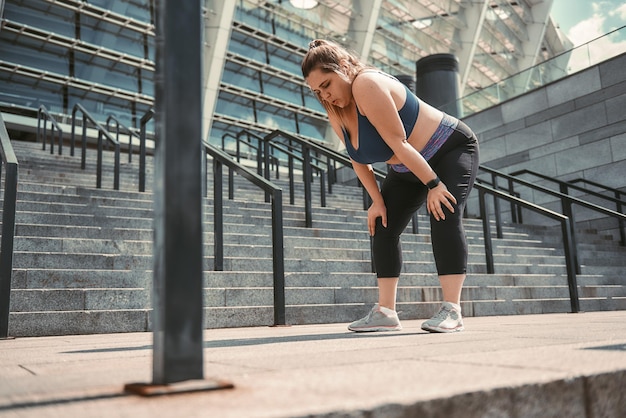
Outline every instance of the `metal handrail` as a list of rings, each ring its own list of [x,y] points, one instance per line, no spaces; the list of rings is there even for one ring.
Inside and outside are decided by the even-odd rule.
[[[622,195],[626,196],[626,192],[595,182],[586,179],[580,178],[576,178],[567,182],[573,184],[578,183],[582,183],[586,184],[609,191],[614,193],[616,199],[621,200]],[[622,203],[626,203],[624,200]],[[587,189],[584,190],[587,191]]]
[[[8,338],[8,329],[13,258],[17,194],[18,174],[18,161],[11,144],[9,136],[1,112],[0,114],[0,180],[3,166],[6,172],[4,185],[2,223],[0,247],[0,339],[4,339]]]
[[[508,174],[503,173],[497,170],[481,165],[480,169],[494,175],[511,181],[510,193],[514,192],[513,187],[513,183],[517,183],[535,190],[557,197],[561,199],[562,209],[564,213],[570,220],[570,224],[572,239],[574,243],[574,252],[576,260],[576,270],[579,275],[581,271],[578,259],[575,223],[573,216],[572,205],[576,204],[618,219],[626,219],[626,215],[619,213],[572,196],[543,187]],[[482,181],[478,178],[477,184]]]
[[[299,138],[286,132],[279,130],[275,130],[263,138],[267,142],[279,137],[282,137],[298,144],[302,147],[303,170],[305,201],[305,221],[306,227],[312,227],[312,208],[311,204],[312,200],[311,181],[312,175],[311,152],[313,151],[347,167],[352,167],[352,163],[349,158],[335,151],[307,140]],[[385,178],[385,173],[373,168],[377,180],[381,180]],[[363,189],[364,199],[364,209],[367,209],[366,197],[367,195],[365,189]]]
[[[283,217],[282,189],[235,161],[225,152],[203,140],[202,145],[206,154],[211,155],[213,162],[214,202],[214,269],[221,272],[224,268],[223,257],[223,200],[222,177],[222,168],[225,164],[230,170],[245,178],[272,196],[272,235],[273,269],[274,311],[274,325],[286,325],[285,305],[284,248]]]
[[[50,153],[53,154],[54,152],[54,130],[56,129],[58,133],[58,154],[62,155],[63,136],[63,132],[61,128],[56,121],[48,111],[44,105],[40,105],[37,115],[37,131],[36,138],[38,142],[41,136],[43,136],[42,145],[42,150],[46,150],[46,144],[48,136],[47,133],[47,123],[49,120],[51,124],[50,147]],[[41,122],[43,118],[43,135],[41,133]]]
[[[113,115],[108,115],[106,122],[106,128],[110,133],[111,129],[110,123],[114,123],[115,133],[115,139],[119,142],[121,133],[128,135],[128,162],[131,163],[132,161],[133,147],[133,137],[134,137],[140,140],[140,135],[135,131],[129,128],[122,123]],[[123,132],[119,132],[121,128]]]
[[[315,143],[295,136],[280,130],[276,130],[268,134],[264,139],[268,142],[279,137],[283,137],[300,145],[304,162],[303,171],[305,191],[305,221],[306,227],[312,227],[311,186],[310,182],[311,178],[311,151],[315,151],[318,154],[327,157],[327,172],[329,175],[332,171],[334,177],[335,168],[334,164],[339,163],[346,167],[352,168],[352,163],[350,159],[344,155],[327,147]],[[366,190],[359,181],[362,190],[363,210],[367,210],[371,202],[371,200]],[[376,180],[381,182],[386,177],[386,173],[372,166],[372,170]],[[419,234],[417,212],[412,217],[412,234]],[[331,193],[331,187],[333,180],[329,178],[328,183],[328,192]]]
[[[142,117],[140,121],[140,147],[139,180],[139,192],[145,192],[146,186],[145,187],[146,179],[146,139],[147,133],[146,128],[149,121],[154,117],[155,113],[154,109],[149,109]]]
[[[115,147],[114,164],[114,189],[119,191],[120,163],[120,145],[99,122],[95,120],[83,106],[78,103],[74,105],[72,112],[71,145],[71,155],[74,156],[75,140],[76,112],[82,113],[82,144],[81,169],[85,170],[86,166],[87,130],[87,120],[93,125],[98,132],[97,147],[97,176],[96,187],[101,189],[102,183],[102,169],[103,147],[103,137],[107,139]]]
[[[479,197],[480,215],[482,219],[487,271],[490,274],[494,274],[495,270],[494,264],[489,215],[486,205],[486,194],[492,195],[494,199],[503,199],[523,207],[560,222],[563,239],[564,251],[570,298],[571,311],[576,314],[580,310],[576,275],[577,273],[577,262],[576,258],[575,243],[571,231],[571,219],[566,216],[542,207],[498,190],[476,182],[474,186],[478,191]]]
[[[527,174],[555,183],[559,186],[560,192],[569,195],[569,188],[576,190],[581,191],[589,195],[606,200],[607,200],[616,204],[616,211],[622,214],[622,209],[624,202],[620,198],[620,191],[595,183],[590,182],[597,187],[601,187],[607,190],[613,191],[615,194],[615,198],[607,196],[597,192],[589,190],[571,183],[555,179],[546,175],[530,170],[525,169],[517,171],[511,173],[511,175],[516,176]],[[620,235],[620,243],[622,246],[626,246],[626,223],[624,219],[618,218],[618,227]],[[586,181],[582,179],[577,179],[577,181]]]
[[[287,166],[288,170],[290,203],[292,206],[295,202],[295,183],[294,160],[298,160],[302,165],[304,174],[304,158],[293,151],[293,147],[283,148],[284,144],[274,143],[260,136],[248,131],[243,130],[236,136],[239,141],[241,136],[245,135],[249,138],[251,137],[258,140],[259,146],[263,143],[263,152],[259,152],[259,149],[248,143],[250,147],[257,150],[257,172],[269,180],[271,176],[270,167],[272,161],[279,161],[279,158],[273,155],[272,151],[276,150],[288,156],[288,161]],[[320,179],[320,203],[321,207],[326,207],[326,188],[325,184],[324,169],[318,165],[311,162],[311,169],[316,171]],[[274,163],[277,171],[276,178],[278,179],[279,162]],[[312,177],[304,181],[312,181]],[[266,202],[270,198],[266,195]]]

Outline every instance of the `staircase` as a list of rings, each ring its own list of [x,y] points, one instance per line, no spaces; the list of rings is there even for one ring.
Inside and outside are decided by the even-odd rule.
[[[11,336],[33,336],[146,331],[151,329],[152,231],[152,192],[138,193],[137,157],[132,163],[123,163],[120,180],[122,192],[112,190],[112,174],[103,178],[103,189],[95,189],[95,151],[87,150],[87,170],[80,170],[80,157],[52,155],[33,142],[12,141],[20,164],[14,263],[9,331]],[[302,198],[289,206],[286,180],[272,180],[284,186],[284,232],[286,315],[288,324],[350,322],[366,314],[377,299],[376,277],[371,271],[370,246],[360,188],[334,184],[332,195],[327,195],[327,208],[319,208],[319,195],[314,195],[313,228],[305,228]],[[213,214],[211,191],[204,207],[204,303],[206,328],[260,326],[273,324],[272,263],[270,205],[264,202],[264,194],[242,178],[236,178],[235,201],[224,200],[224,272],[213,272]],[[462,294],[464,316],[533,314],[570,311],[565,263],[558,236],[551,228],[509,225],[504,228],[504,238],[493,240],[496,275],[486,274],[481,220],[465,219],[470,251],[468,280]],[[588,230],[578,234],[582,273],[578,278],[581,311],[626,309],[626,250],[615,242]],[[441,298],[429,241],[427,217],[419,216],[419,234],[406,233],[403,237],[404,268],[398,292],[400,319],[428,318],[438,309]],[[106,155],[103,167],[112,167],[113,155]],[[152,162],[149,157],[149,180],[152,176]]]

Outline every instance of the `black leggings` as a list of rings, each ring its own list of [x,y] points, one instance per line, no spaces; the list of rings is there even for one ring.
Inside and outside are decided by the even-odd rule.
[[[476,135],[460,120],[457,128],[438,151],[428,162],[457,201],[453,214],[444,206],[445,220],[436,221],[431,214],[430,219],[432,246],[438,275],[465,274],[467,269],[467,246],[462,218],[466,202],[475,180],[479,163],[479,149]],[[379,278],[399,277],[402,267],[402,253],[399,235],[405,230],[413,215],[426,201],[428,189],[412,172],[399,173],[390,168],[380,189],[386,206],[387,216],[387,227],[382,227],[381,218],[377,218],[375,234],[373,238],[373,253],[376,272]]]

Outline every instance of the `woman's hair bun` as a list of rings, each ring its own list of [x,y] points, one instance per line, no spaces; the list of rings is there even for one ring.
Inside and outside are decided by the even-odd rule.
[[[326,44],[325,40],[317,39],[312,41],[309,44],[309,50],[313,49],[319,46]]]

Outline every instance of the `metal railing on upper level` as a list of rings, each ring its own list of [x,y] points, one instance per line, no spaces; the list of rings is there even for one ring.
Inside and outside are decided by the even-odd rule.
[[[543,86],[588,68],[599,63],[624,53],[626,50],[615,48],[606,48],[606,40],[612,38],[618,39],[626,36],[626,26],[622,26],[608,33],[579,46],[573,48],[547,60],[493,84],[471,93],[457,100],[455,105],[448,103],[440,108],[456,108],[461,109],[461,117],[466,117]]]
[[[8,338],[8,329],[12,272],[13,254],[15,227],[17,194],[18,172],[18,162],[12,146],[10,140],[4,121],[0,112],[0,179],[4,172],[4,180],[2,212],[2,223],[0,247],[0,339],[4,339]]]

